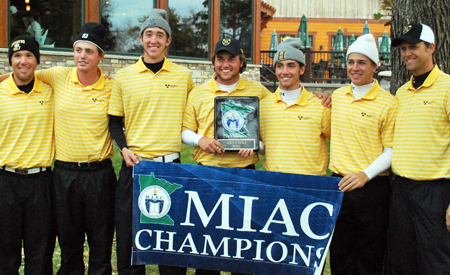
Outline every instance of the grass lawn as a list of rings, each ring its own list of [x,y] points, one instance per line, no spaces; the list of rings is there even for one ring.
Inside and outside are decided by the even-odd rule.
[[[192,152],[193,148],[185,145],[184,145],[183,150],[181,153],[181,159],[182,163],[192,164],[196,164],[196,163],[192,156]],[[53,258],[53,269],[55,275],[61,264],[60,255],[60,248],[57,242]],[[121,167],[122,162],[122,158],[117,148],[115,148],[115,155],[112,159],[116,174],[118,175]],[[147,265],[146,268],[146,275],[159,275],[158,267],[155,265]],[[118,274],[117,270],[116,259],[116,254],[115,239],[114,239],[112,256],[113,272],[114,275]],[[87,274],[88,263],[89,255],[89,251],[87,242],[85,242],[84,259]],[[265,156],[260,155],[260,161],[256,165],[256,170],[264,170],[261,163]],[[329,266],[329,260],[328,260],[323,274],[327,275],[331,274]],[[24,267],[23,262],[18,272],[22,275],[24,274]],[[195,269],[188,269],[187,275],[191,275],[195,274]],[[221,272],[222,275],[231,274],[227,272]]]

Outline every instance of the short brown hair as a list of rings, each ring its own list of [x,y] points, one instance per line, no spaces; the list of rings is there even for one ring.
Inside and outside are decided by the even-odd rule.
[[[245,55],[243,54],[239,54],[238,57],[241,62],[243,62],[243,66],[239,69],[239,73],[241,73],[241,75],[244,71],[245,72],[247,64]],[[212,64],[215,65],[215,61],[216,57],[217,54],[214,54],[212,58]]]

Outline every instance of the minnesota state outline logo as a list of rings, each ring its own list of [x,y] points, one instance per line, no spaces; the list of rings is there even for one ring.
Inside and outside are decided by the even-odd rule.
[[[172,203],[170,195],[172,193],[176,190],[182,187],[182,185],[171,183],[163,179],[159,179],[154,176],[154,172],[149,175],[139,175],[140,193],[138,200],[138,206],[141,212],[140,219],[140,223],[149,223],[170,225],[174,225],[174,221],[168,214],[170,210]]]

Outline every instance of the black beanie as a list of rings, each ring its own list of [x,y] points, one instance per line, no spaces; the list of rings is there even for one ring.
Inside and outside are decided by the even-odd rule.
[[[102,25],[98,23],[93,22],[89,22],[84,25],[79,31],[77,36],[75,39],[73,46],[78,42],[88,42],[93,44],[97,46],[103,52],[104,52],[106,41],[105,43],[106,33],[106,28]]]
[[[12,65],[11,60],[12,55],[16,52],[23,50],[25,50],[29,51],[34,54],[37,60],[37,63],[40,64],[40,58],[39,43],[32,37],[28,35],[20,35],[13,39],[11,44],[9,48],[8,55],[10,65]]]

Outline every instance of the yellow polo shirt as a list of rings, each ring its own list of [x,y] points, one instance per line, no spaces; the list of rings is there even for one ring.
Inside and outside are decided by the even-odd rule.
[[[100,68],[98,68],[99,80],[93,85],[85,87],[79,82],[77,74],[77,68],[61,67],[55,67],[48,69],[36,72],[37,77],[52,86],[55,94],[55,122],[56,160],[71,162],[85,162],[100,161],[112,157],[114,153],[113,146],[108,127],[109,119],[107,113],[112,84],[111,80],[105,80],[104,76]]]
[[[399,103],[395,133],[395,138],[392,162],[392,168],[394,173],[403,177],[415,180],[431,180],[445,178],[450,179],[450,76],[441,71],[436,65],[420,88],[415,89],[412,84],[412,79],[401,87],[397,92]]]
[[[352,85],[343,87],[336,90],[332,96],[333,103],[331,121],[331,145],[330,150],[331,156],[329,168],[332,172],[340,174],[344,176],[350,173],[359,173],[370,165],[383,151],[384,147],[393,147],[395,119],[398,102],[396,98],[388,92],[382,89],[376,80],[374,85],[362,98],[354,99],[352,91]],[[390,171],[385,171],[379,175],[388,175]]]
[[[214,138],[214,98],[217,96],[257,96],[260,100],[268,96],[270,92],[258,82],[244,79],[240,76],[236,88],[229,92],[221,91],[215,80],[215,74],[212,79],[206,83],[195,87],[189,95],[183,119],[183,131],[188,129],[200,135],[210,138]],[[251,157],[243,158],[236,152],[226,152],[220,155],[207,153],[198,147],[193,150],[193,157],[197,162],[207,166],[215,166],[233,168],[242,168],[255,163],[258,161],[258,154]]]
[[[53,119],[54,100],[52,89],[49,85],[43,83],[35,78],[34,85],[32,91],[28,94],[18,89],[11,74],[7,80],[0,83],[0,124],[2,129],[0,132],[0,166],[6,166],[19,169],[38,167],[50,167],[54,156]]]
[[[260,114],[261,130],[261,137],[265,145],[265,158],[263,164],[264,168],[269,171],[313,175],[326,175],[326,171],[328,163],[328,152],[326,139],[330,137],[331,125],[331,109],[323,106],[319,98],[302,87],[302,91],[297,101],[289,107],[281,98],[279,89],[273,94],[261,101],[261,110]]]
[[[189,70],[166,59],[160,71],[155,74],[145,66],[141,57],[137,63],[122,69],[116,74],[108,113],[117,116],[124,116],[125,134],[128,147],[135,153],[143,157],[156,157],[182,151],[181,133],[182,119],[188,94],[194,86]]]

